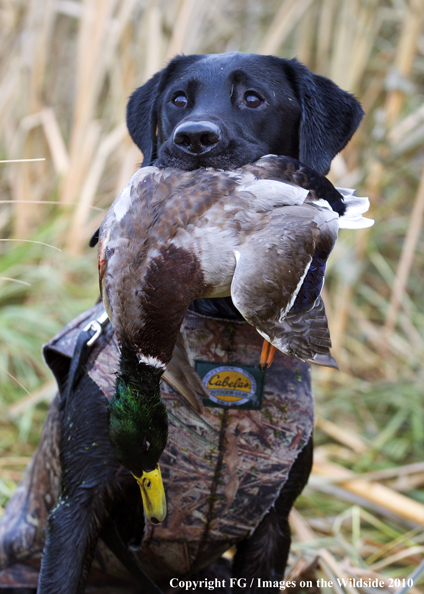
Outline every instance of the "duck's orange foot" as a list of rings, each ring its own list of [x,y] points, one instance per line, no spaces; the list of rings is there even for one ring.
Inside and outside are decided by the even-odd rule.
[[[270,344],[267,340],[264,340],[261,353],[259,367],[262,372],[266,369],[270,367],[273,361],[274,356],[276,348]]]

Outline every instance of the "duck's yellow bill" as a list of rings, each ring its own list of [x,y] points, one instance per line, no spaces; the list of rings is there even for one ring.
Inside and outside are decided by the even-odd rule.
[[[165,493],[160,469],[159,465],[151,472],[141,474],[143,475],[139,478],[133,475],[139,485],[143,502],[144,509],[147,519],[156,524],[161,522],[165,519],[167,511]]]

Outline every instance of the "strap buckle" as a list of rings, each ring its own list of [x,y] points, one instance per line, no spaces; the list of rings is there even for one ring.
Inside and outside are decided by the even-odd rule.
[[[102,333],[105,326],[109,323],[109,319],[105,310],[99,317],[95,320],[90,321],[84,329],[86,331],[93,330],[94,332],[93,336],[86,342],[87,346],[92,346],[97,340]]]

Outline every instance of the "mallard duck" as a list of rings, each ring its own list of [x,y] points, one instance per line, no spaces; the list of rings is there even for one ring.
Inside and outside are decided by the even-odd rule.
[[[206,169],[190,171],[146,167],[137,171],[112,205],[101,226],[99,234],[99,273],[102,299],[115,331],[120,350],[120,370],[116,380],[116,391],[109,408],[109,436],[120,461],[133,473],[140,485],[147,516],[154,521],[161,521],[166,513],[164,493],[157,464],[167,440],[167,413],[160,397],[159,382],[162,377],[183,393],[190,405],[200,411],[203,386],[189,362],[179,330],[188,305],[196,298],[230,296],[245,320],[254,326],[266,341],[261,364],[266,367],[272,359],[272,348],[312,363],[335,366],[323,302],[320,296],[327,259],[335,243],[339,227],[358,228],[370,226],[374,222],[361,216],[369,207],[368,199],[354,197],[352,190],[336,190],[327,179],[292,158],[268,155],[254,163],[233,171]],[[153,502],[147,495],[154,490],[157,494]]]

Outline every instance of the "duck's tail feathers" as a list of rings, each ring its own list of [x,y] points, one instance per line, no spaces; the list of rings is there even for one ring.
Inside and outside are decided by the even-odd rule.
[[[371,227],[376,222],[372,219],[363,217],[362,214],[368,211],[370,206],[369,198],[365,197],[359,197],[355,196],[355,190],[344,188],[340,188],[336,187],[337,191],[343,196],[346,209],[345,213],[339,218],[339,228],[352,229],[358,229]]]
[[[257,327],[258,332],[275,347],[286,354],[307,362],[318,365],[332,367],[338,369],[337,364],[330,352],[331,342],[323,299],[319,296],[311,308],[305,311],[294,313],[290,313],[281,321],[276,323],[270,322],[264,324],[261,328]]]

